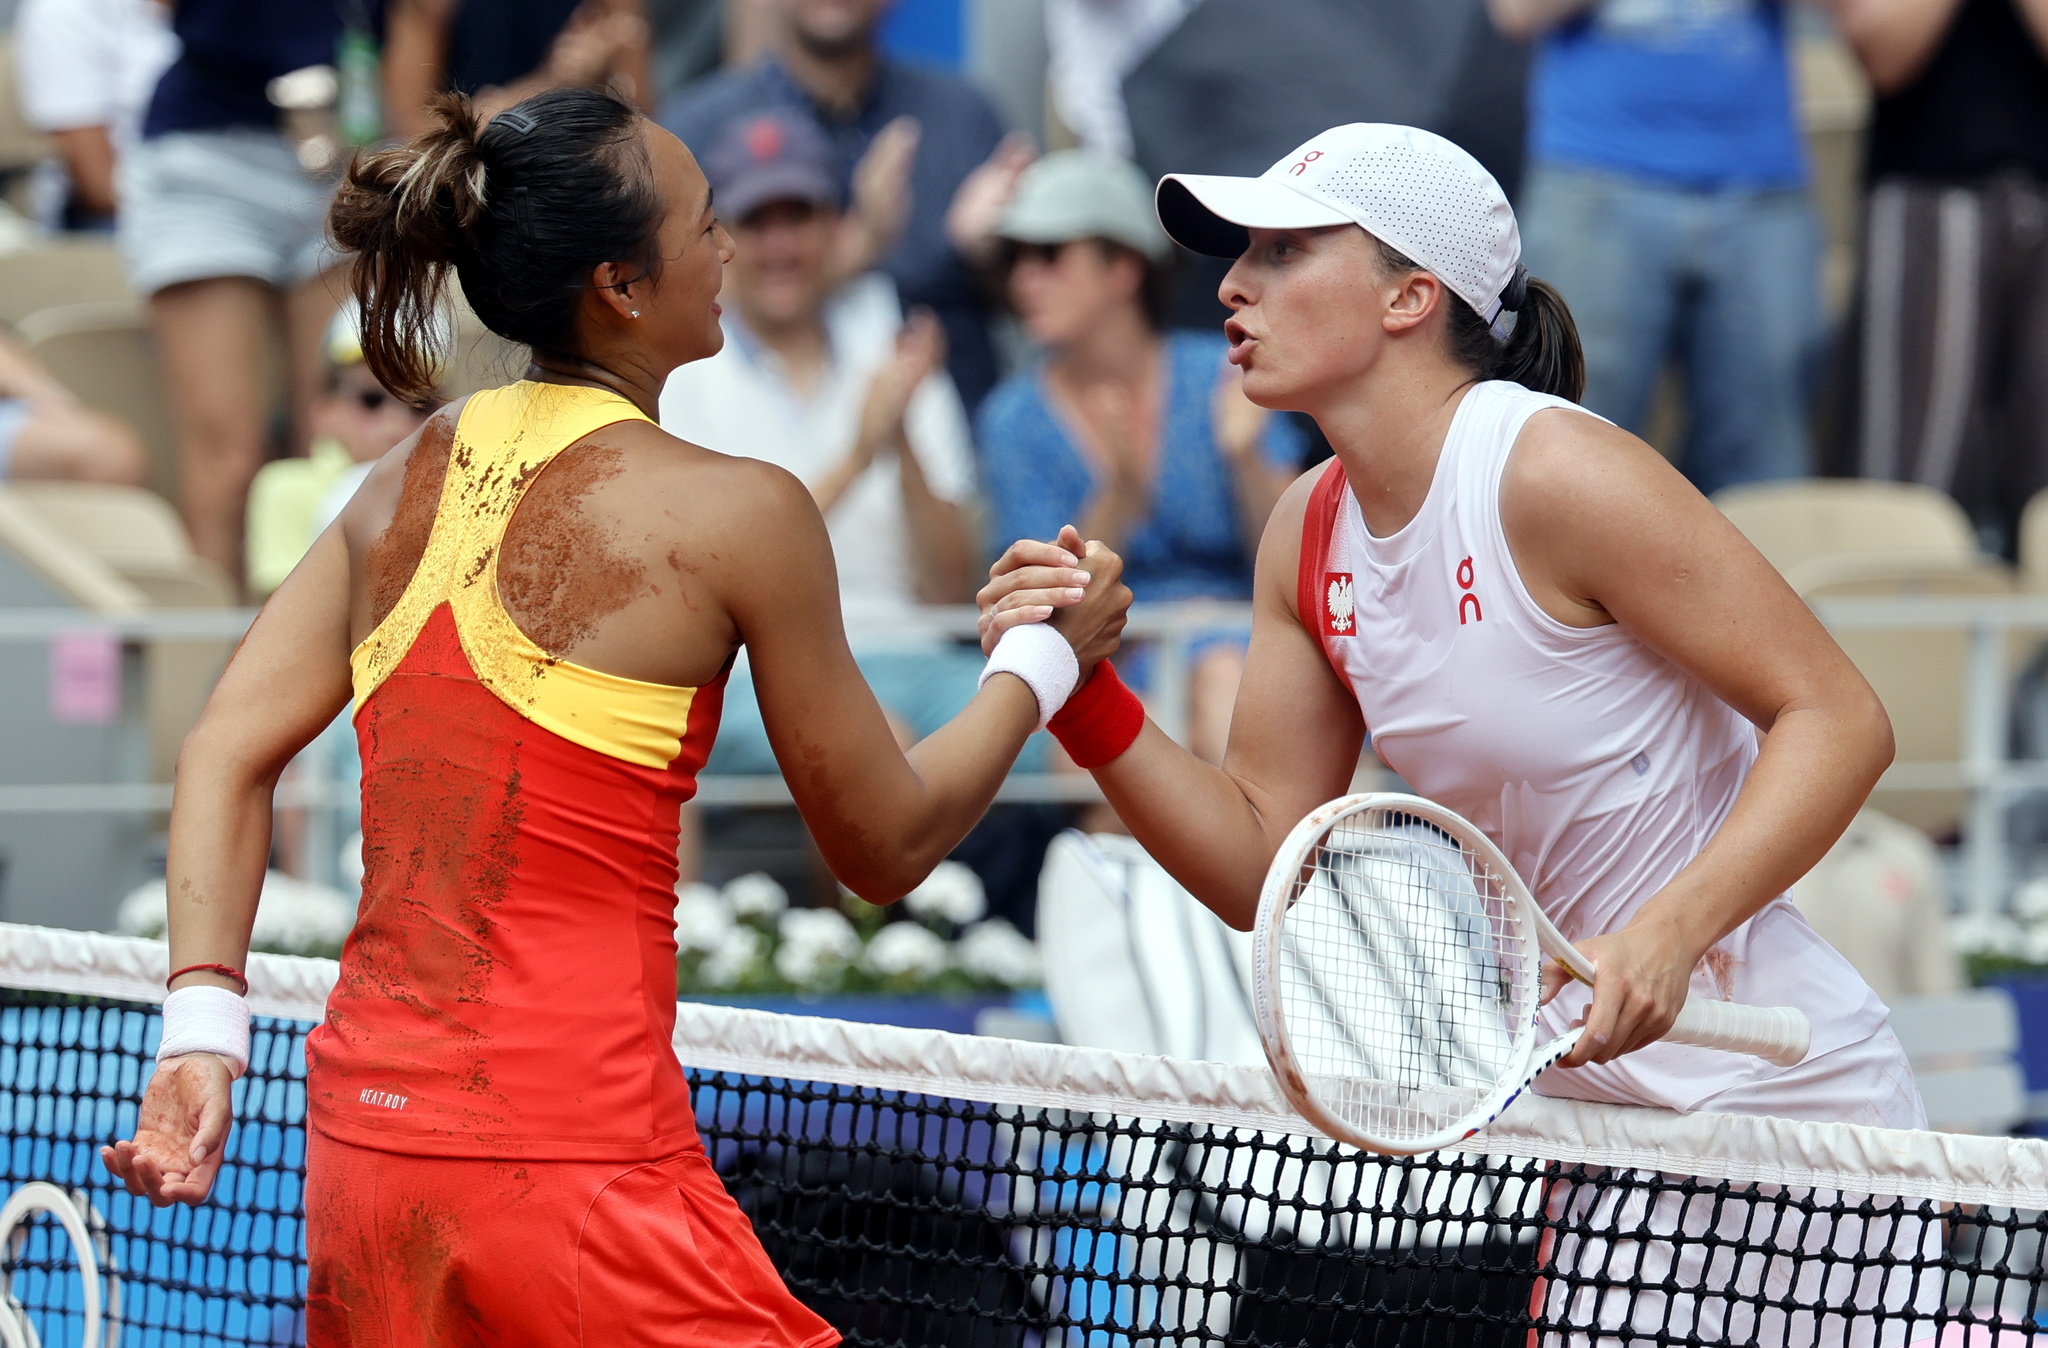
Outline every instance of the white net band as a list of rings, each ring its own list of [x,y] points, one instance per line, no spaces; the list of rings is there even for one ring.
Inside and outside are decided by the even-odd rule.
[[[1263,1069],[789,1015],[699,1003],[679,1005],[675,1046],[685,1065],[711,1071],[880,1089],[944,1098],[1307,1135],[1312,1131],[1284,1102],[1271,1074]],[[2048,1209],[2048,1141],[1933,1133],[1742,1115],[1683,1114],[1524,1095],[1492,1127],[1457,1148],[1463,1152],[1878,1195],[2037,1210]],[[170,964],[162,942],[0,923],[0,985],[55,993],[161,1004]],[[259,1016],[307,1022],[320,1020],[339,967],[332,961],[257,954],[248,963],[250,1009]]]

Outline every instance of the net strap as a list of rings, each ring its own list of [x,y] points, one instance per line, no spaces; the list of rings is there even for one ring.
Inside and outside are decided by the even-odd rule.
[[[680,1060],[691,1069],[902,1092],[934,1097],[1310,1136],[1314,1131],[1287,1106],[1269,1070],[1259,1068],[774,1013],[687,1001],[679,1005],[674,1044]],[[1456,1148],[1474,1155],[1506,1156],[1864,1194],[2048,1210],[2048,1140],[1973,1136],[1744,1115],[1674,1112],[1540,1096],[1529,1091],[1490,1127]],[[159,941],[0,923],[0,984],[37,991],[161,1004],[169,965],[167,945]],[[248,961],[251,1009],[260,1016],[317,1023],[338,974],[335,961],[257,954]]]

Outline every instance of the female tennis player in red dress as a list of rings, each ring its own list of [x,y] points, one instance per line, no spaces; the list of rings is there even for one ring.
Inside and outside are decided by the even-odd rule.
[[[1067,576],[1089,595],[1061,634],[1010,647],[962,715],[905,755],[848,654],[827,531],[803,484],[766,463],[712,453],[663,434],[651,418],[668,372],[718,350],[720,270],[732,247],[683,144],[606,94],[558,90],[479,125],[458,96],[440,103],[438,130],[353,165],[330,216],[336,241],[354,260],[370,367],[403,397],[430,392],[432,309],[450,266],[484,322],[535,352],[528,378],[449,407],[386,459],[257,619],[180,758],[169,867],[173,980],[161,1056],[134,1136],[103,1153],[131,1190],[159,1202],[204,1200],[226,1145],[230,1080],[247,1061],[247,1010],[237,991],[269,840],[271,790],[283,765],[352,699],[363,762],[364,894],[325,1019],[308,1040],[308,1342],[318,1348],[379,1345],[820,1345],[838,1336],[789,1294],[702,1152],[671,1038],[676,990],[673,921],[677,816],[713,739],[726,672],[743,642],[789,788],[830,866],[856,892],[886,902],[916,884],[982,814],[1025,739],[1115,639],[1128,601],[1111,561]]]
[[[1561,297],[1522,268],[1514,214],[1491,175],[1455,144],[1412,128],[1357,124],[1324,132],[1257,179],[1169,176],[1158,189],[1162,222],[1184,246],[1237,260],[1221,288],[1232,354],[1254,403],[1313,414],[1337,451],[1334,463],[1300,478],[1275,511],[1258,556],[1253,641],[1222,767],[1205,765],[1147,724],[1101,669],[1061,713],[1079,753],[1130,830],[1181,883],[1237,927],[1251,924],[1267,861],[1302,815],[1347,790],[1364,740],[1418,792],[1470,818],[1500,846],[1560,928],[1599,968],[1597,988],[1564,987],[1545,1010],[1550,1035],[1584,1017],[1588,1034],[1538,1091],[1616,1102],[1913,1126],[1924,1121],[1915,1085],[1877,997],[1782,896],[1843,831],[1892,755],[1890,725],[1875,695],[1802,602],[1728,521],[1645,443],[1572,405],[1584,378],[1576,333]],[[1690,990],[1701,996],[1804,1009],[1814,1026],[1809,1060],[1789,1070],[1749,1057],[1656,1042]],[[990,635],[1053,610],[1071,538],[1013,547],[983,597]]]

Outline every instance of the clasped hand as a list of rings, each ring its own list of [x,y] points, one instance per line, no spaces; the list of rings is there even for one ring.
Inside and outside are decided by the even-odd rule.
[[[1071,642],[1084,675],[1097,663],[1117,651],[1132,600],[1130,589],[1121,583],[1122,559],[1098,540],[1084,542],[1071,524],[1052,542],[1021,540],[1013,544],[990,569],[991,579],[976,598],[981,611],[979,630],[984,653],[990,652],[1003,634],[1015,626],[1047,621]]]

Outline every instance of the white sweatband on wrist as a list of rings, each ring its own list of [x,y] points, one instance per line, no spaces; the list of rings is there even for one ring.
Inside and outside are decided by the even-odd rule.
[[[249,1060],[251,1012],[245,998],[229,989],[208,985],[194,985],[171,991],[163,1004],[163,1028],[157,1057],[160,1064],[168,1058],[195,1053],[213,1053],[232,1061],[234,1078],[238,1079],[246,1072]]]
[[[1078,685],[1080,674],[1077,656],[1066,638],[1042,621],[1011,627],[999,640],[978,680],[978,686],[999,672],[1012,673],[1028,685],[1038,701],[1040,730],[1058,712]]]

